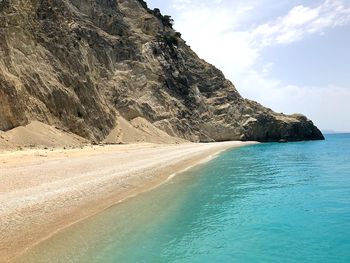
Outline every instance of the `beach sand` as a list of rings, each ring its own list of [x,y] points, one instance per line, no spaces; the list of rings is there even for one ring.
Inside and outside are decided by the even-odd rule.
[[[0,263],[9,261],[29,248],[53,235],[62,229],[104,210],[112,205],[155,187],[164,182],[173,175],[208,159],[220,152],[227,149],[251,144],[253,142],[224,142],[220,143],[200,144],[189,143],[179,144],[143,144],[96,146],[85,147],[81,149],[28,150],[0,153]]]

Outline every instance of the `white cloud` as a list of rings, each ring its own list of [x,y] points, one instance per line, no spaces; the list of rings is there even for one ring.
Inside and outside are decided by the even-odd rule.
[[[175,26],[181,31],[184,37],[200,56],[214,62],[219,67],[224,69],[230,67],[231,72],[241,72],[251,68],[255,63],[262,49],[267,46],[291,43],[302,39],[309,34],[321,33],[328,28],[339,26],[350,23],[350,9],[340,0],[326,0],[318,6],[313,8],[301,5],[293,7],[287,14],[265,23],[244,31],[240,29],[240,23],[248,15],[254,11],[254,6],[248,4],[244,5],[235,6],[234,9],[228,4],[215,5],[204,2],[198,2],[194,0],[174,0],[173,5],[180,9],[180,15],[177,17]]]
[[[328,28],[332,28],[346,24],[350,22],[350,9],[344,5],[343,1],[337,0],[327,0],[320,5],[314,8],[307,7],[302,5],[296,6],[290,10],[287,14],[274,20],[258,26],[251,31],[252,36],[256,42],[266,46],[277,44],[285,44],[297,41],[309,34],[322,33]]]
[[[234,11],[228,9],[220,5],[216,7],[202,5],[201,8],[193,8],[189,7],[177,17],[175,27],[180,30],[183,36],[197,53],[201,57],[206,59],[210,62],[215,62],[215,65],[221,69],[230,69],[231,72],[240,72],[253,66],[258,56],[258,52],[250,43],[251,41],[249,32],[237,31],[237,25],[243,16],[253,8],[250,6],[245,6]]]
[[[173,3],[173,5],[172,5],[175,9],[180,10],[184,9],[188,6],[192,4],[192,0],[174,0]]]

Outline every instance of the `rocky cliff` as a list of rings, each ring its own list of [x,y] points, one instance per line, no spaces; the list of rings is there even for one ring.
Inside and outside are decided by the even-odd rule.
[[[168,16],[162,16],[158,10],[149,10],[143,0],[0,0],[0,130],[5,131],[37,121],[51,125],[78,135],[91,141],[103,141],[117,128],[120,118],[130,122],[137,118],[145,119],[153,126],[172,136],[196,142],[200,141],[249,140],[268,141],[291,140],[289,141],[323,139],[322,133],[305,117],[301,115],[288,116],[276,113],[255,102],[242,98],[232,83],[224,77],[221,71],[199,58],[172,28],[171,21]]]

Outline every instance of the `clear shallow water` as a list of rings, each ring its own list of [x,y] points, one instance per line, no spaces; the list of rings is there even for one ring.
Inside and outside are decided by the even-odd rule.
[[[216,159],[176,177],[166,184],[153,191],[139,196],[112,208],[60,234],[36,247],[25,256],[24,262],[158,262],[288,262],[338,262],[350,262],[350,134],[346,135],[329,135],[325,141],[279,144],[263,144],[246,147],[226,152]]]

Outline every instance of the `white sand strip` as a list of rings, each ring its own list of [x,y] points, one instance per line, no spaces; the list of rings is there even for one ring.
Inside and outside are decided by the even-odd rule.
[[[38,150],[0,154],[0,262],[4,262],[38,242],[46,238],[56,231],[103,210],[121,200],[152,188],[163,182],[172,174],[192,166],[225,149],[250,144],[239,142],[224,142],[222,143],[166,145],[145,144],[96,147],[63,151],[59,150],[50,151]]]

